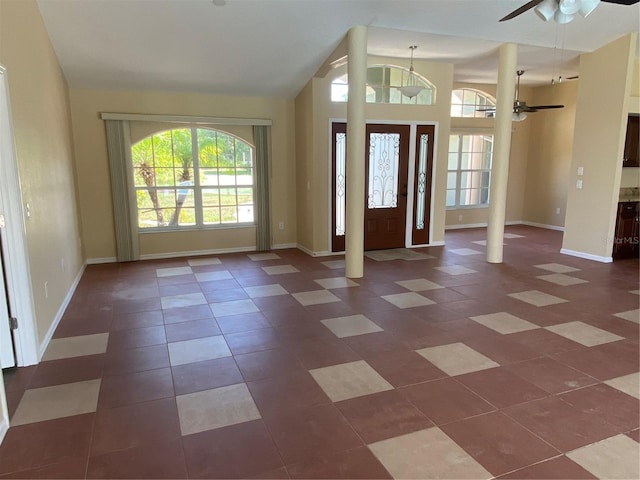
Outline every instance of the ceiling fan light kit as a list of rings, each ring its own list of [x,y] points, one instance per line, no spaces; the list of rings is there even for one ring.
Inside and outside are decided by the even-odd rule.
[[[584,17],[588,16],[599,4],[601,0],[542,0],[534,9],[537,15],[543,20],[548,22],[554,20],[559,24],[565,24],[571,22],[575,17],[577,13]]]
[[[409,47],[411,53],[411,57],[409,73],[406,85],[403,85],[397,88],[401,93],[411,99],[419,94],[424,88],[424,87],[418,84],[413,64],[413,54],[415,49],[417,49],[417,45],[413,45]]]

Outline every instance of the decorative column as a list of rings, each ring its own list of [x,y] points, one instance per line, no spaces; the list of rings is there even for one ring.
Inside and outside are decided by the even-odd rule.
[[[365,147],[366,143],[366,122],[365,115],[366,93],[367,47],[367,26],[355,26],[348,31],[348,85],[347,121],[346,180],[346,227],[345,231],[346,273],[347,278],[359,278],[363,277],[364,249]]]
[[[505,220],[511,139],[513,105],[515,93],[517,62],[517,44],[509,43],[501,46],[499,52],[499,61],[494,142],[491,175],[489,213],[487,235],[487,263],[503,263],[503,249],[504,227]]]

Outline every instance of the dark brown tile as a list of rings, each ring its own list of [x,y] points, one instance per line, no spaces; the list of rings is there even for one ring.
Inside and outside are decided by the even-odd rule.
[[[637,429],[630,432],[627,432],[626,435],[635,440],[635,441],[640,443],[640,429]]]
[[[279,376],[295,374],[305,374],[307,371],[299,361],[295,355],[286,349],[279,348],[275,349],[235,356],[236,362],[246,382]]]
[[[94,413],[12,427],[8,431],[0,447],[0,474],[4,474],[43,467],[50,464],[71,461],[86,461],[89,451],[89,447],[94,417]]]
[[[638,399],[624,393],[605,384],[598,384],[569,392],[559,396],[560,399],[587,414],[595,414],[609,423],[618,427],[620,432],[625,432],[640,427],[640,405]]]
[[[558,455],[558,451],[537,437],[510,418],[499,412],[494,412],[457,422],[440,427],[445,433],[485,468],[494,475],[500,475]]]
[[[304,322],[306,318],[306,310],[292,297],[288,296],[283,299],[279,297],[267,297],[263,299],[257,298],[253,300],[265,317],[273,327],[279,327],[284,328],[294,326]],[[265,300],[271,300],[270,304],[265,304]]]
[[[196,282],[192,283],[185,283],[170,285],[165,285],[159,286],[159,294],[161,297],[178,295],[194,293],[201,293],[202,291],[199,284]]]
[[[110,327],[111,331],[141,328],[146,328],[156,326],[163,325],[163,313],[159,310],[152,311],[132,313],[128,314],[122,314],[114,316],[113,320]]]
[[[403,341],[389,332],[384,331],[369,334],[343,338],[342,341],[348,345],[353,351],[360,355],[363,359],[367,360],[371,358],[375,358],[380,355],[403,353],[411,350]]]
[[[257,312],[245,314],[218,317],[217,320],[221,330],[225,334],[229,333],[244,332],[259,329],[270,328],[271,324],[267,320],[262,313]]]
[[[400,394],[395,390],[355,398],[336,403],[337,407],[366,444],[370,444],[379,441],[431,427],[432,423]]]
[[[607,422],[595,413],[586,413],[555,397],[548,397],[543,399],[515,406],[504,410],[505,413],[532,432],[563,453],[595,442],[619,433],[619,428]]]
[[[176,395],[181,395],[240,383],[244,380],[233,358],[231,357],[222,358],[198,362],[182,365],[172,367],[173,382],[174,384]]]
[[[170,365],[167,344],[158,345],[112,352],[105,355],[104,372],[104,376],[110,376],[156,369],[168,367]]]
[[[114,304],[114,314],[119,314],[139,312],[157,310],[161,310],[161,302],[159,297],[152,298],[129,300],[124,300]]]
[[[287,467],[291,478],[298,479],[389,479],[393,478],[379,461],[367,447],[359,447],[354,449],[329,455],[323,458],[317,458],[301,463],[294,464]]]
[[[292,349],[298,358],[305,367],[310,370],[329,366],[361,360],[361,357],[351,349],[342,341],[335,339],[329,340],[303,340],[297,343]]]
[[[166,343],[166,339],[164,326],[150,327],[126,330],[115,331],[110,333],[107,349],[108,353],[130,349],[157,345]]]
[[[37,364],[32,366],[24,367],[17,367],[3,370],[3,376],[5,391],[8,392],[24,391],[28,388],[32,377],[35,373],[37,368]]]
[[[93,355],[41,362],[38,366],[34,374],[31,378],[29,388],[36,388],[95,379],[101,378],[105,359],[105,355],[102,354],[98,355]]]
[[[167,342],[175,342],[217,335],[222,334],[215,319],[200,319],[202,320],[197,320],[165,325],[165,329]]]
[[[255,330],[244,332],[225,334],[225,339],[231,351],[234,355],[238,355],[277,348],[282,347],[274,328],[265,328],[263,329]]]
[[[435,425],[440,425],[496,410],[494,407],[452,378],[444,379],[406,387],[400,389],[401,394],[406,398],[431,420]]]
[[[638,348],[638,344],[627,340],[623,340],[584,349],[576,350],[555,355],[553,355],[553,358],[584,373],[600,380],[607,380],[632,373],[638,372],[638,361],[639,355]]]
[[[84,479],[86,470],[87,459],[72,459],[50,464],[43,467],[11,473],[6,475],[1,475],[0,478],[12,479]]]
[[[331,401],[309,373],[295,374],[270,378],[246,383],[257,406],[263,417],[268,415],[281,414],[316,405],[332,403]]]
[[[362,442],[345,419],[334,405],[320,405],[304,409],[285,412],[265,417],[265,421],[286,465],[290,464],[311,461],[316,457],[348,450],[363,445]]]
[[[11,419],[15,413],[20,402],[24,394],[25,390],[6,392],[6,399],[9,419]]]
[[[171,371],[169,368],[159,369],[107,377],[103,378],[98,401],[98,409],[106,408],[110,408],[175,396]]]
[[[560,393],[597,383],[596,379],[547,357],[540,358],[512,364],[504,367],[509,371],[526,380],[549,393]]]
[[[87,478],[99,478],[108,479],[117,478],[140,479],[178,479],[187,478],[187,474],[181,438],[158,440],[133,448],[90,457],[87,472]]]
[[[209,305],[195,305],[197,306],[192,306],[168,309],[163,311],[164,324],[169,324],[203,319],[214,318]]]
[[[586,348],[578,343],[565,338],[550,331],[541,328],[507,335],[507,338],[516,342],[529,349],[545,355],[555,354],[580,349]]]
[[[503,367],[497,367],[476,372],[457,376],[455,379],[487,401],[498,408],[503,408],[541,398],[548,396],[548,393],[529,382],[511,372]]]
[[[175,398],[170,398],[149,402],[140,403],[112,409],[102,409],[96,413],[91,450],[91,455],[94,456],[116,451],[129,449],[164,438],[180,437],[180,428]]]
[[[256,420],[183,437],[184,450],[190,478],[245,478],[273,470],[282,466],[282,462],[272,438],[261,420]]]
[[[502,335],[486,336],[480,338],[467,338],[464,343],[470,347],[502,365],[541,357],[540,353],[533,350]]]
[[[499,479],[528,480],[541,480],[545,479],[564,480],[593,479],[598,478],[565,456],[563,455],[558,457],[535,464],[499,477]]]
[[[413,351],[407,351],[394,354],[383,354],[367,359],[368,363],[383,377],[395,387],[410,385],[445,377],[449,376],[429,362],[424,357]]]
[[[219,282],[206,282],[200,284],[201,288],[204,293],[205,297],[209,303],[215,303],[238,300],[248,299],[249,297],[243,289],[239,285],[235,288],[226,288],[221,290],[220,287]]]
[[[250,479],[277,480],[284,479],[290,479],[290,477],[286,468],[287,467],[281,467],[276,469],[265,472],[260,472],[262,473],[254,475],[247,477]]]
[[[54,333],[53,338],[62,338],[66,337],[86,335],[109,332],[111,327],[113,315],[112,311],[104,312],[96,312],[92,311],[77,317],[63,317]]]

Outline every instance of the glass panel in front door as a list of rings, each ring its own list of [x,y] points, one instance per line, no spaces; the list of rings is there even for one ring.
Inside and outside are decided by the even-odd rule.
[[[368,208],[372,209],[385,208],[396,208],[398,200],[398,177],[400,134],[396,133],[370,133],[369,169],[368,188]]]

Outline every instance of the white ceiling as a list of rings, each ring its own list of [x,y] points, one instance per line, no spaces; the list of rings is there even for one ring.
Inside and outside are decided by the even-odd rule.
[[[528,0],[227,0],[225,6],[216,6],[209,0],[38,0],[45,23],[64,72],[71,86],[85,88],[168,90],[238,95],[275,96],[293,98],[333,51],[353,25],[370,25],[368,53],[409,59],[409,45],[418,44],[415,57],[455,64],[455,81],[495,83],[497,75],[497,47],[504,42],[519,43],[519,68],[527,70],[522,83],[536,84],[550,81],[554,73],[566,77],[577,74],[577,55],[592,51],[629,32],[640,30],[639,5],[625,6],[603,3],[587,18],[578,18],[566,26],[542,22],[532,10],[510,21],[498,23],[499,19]]]

